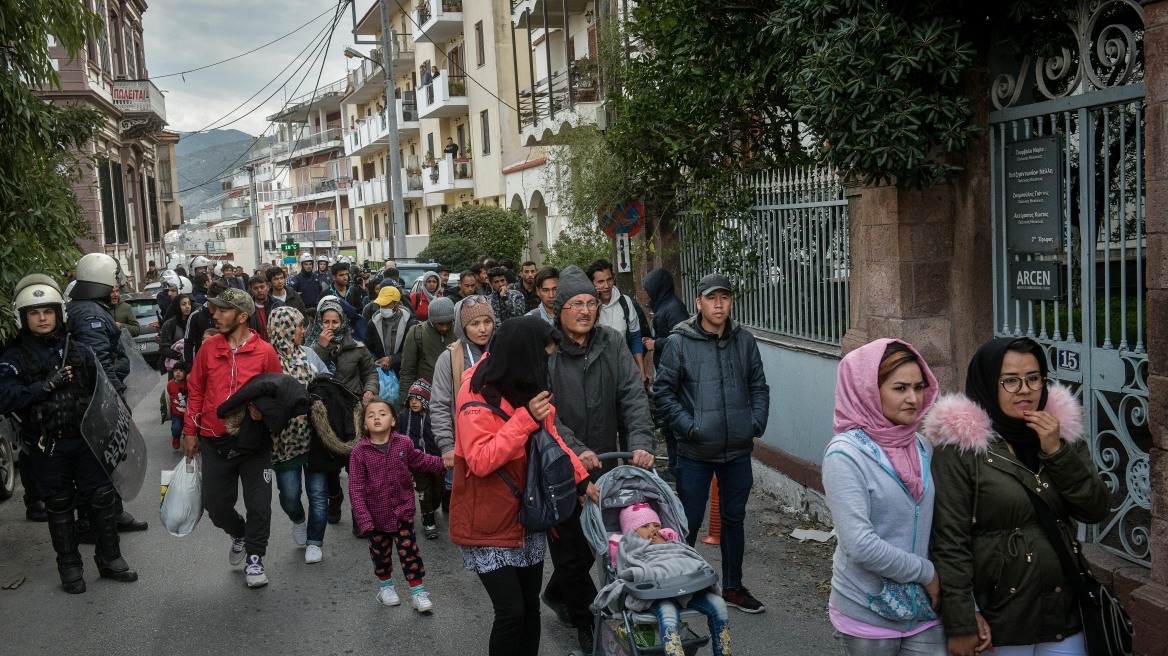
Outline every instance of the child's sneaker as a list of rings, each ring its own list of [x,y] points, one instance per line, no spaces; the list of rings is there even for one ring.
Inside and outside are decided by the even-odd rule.
[[[433,603],[431,600],[428,592],[423,590],[419,592],[412,594],[412,603],[416,611],[420,613],[430,612],[433,608]]]
[[[382,604],[388,606],[396,606],[400,604],[400,599],[395,589],[392,585],[387,585],[381,587],[377,596],[377,600]]]
[[[293,523],[292,528],[292,534],[294,542],[297,546],[304,546],[307,542],[307,520],[299,523]]]
[[[261,557],[257,555],[252,555],[247,557],[246,574],[246,582],[248,587],[261,587],[267,585],[268,579],[265,572]]]
[[[309,545],[306,550],[305,555],[305,564],[313,564],[321,562],[323,554],[321,548],[316,545]]]
[[[229,562],[231,566],[238,566],[243,562],[246,556],[245,551],[244,538],[233,538],[231,547],[229,553]]]

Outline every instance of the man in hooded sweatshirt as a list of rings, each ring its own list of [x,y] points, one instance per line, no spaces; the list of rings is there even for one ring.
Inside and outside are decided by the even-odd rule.
[[[673,275],[667,269],[659,267],[647,273],[642,281],[642,286],[649,298],[648,305],[653,311],[653,331],[657,338],[646,337],[642,339],[646,349],[653,353],[653,362],[655,371],[659,367],[662,348],[675,326],[689,318],[684,302],[676,295]],[[664,436],[668,457],[667,473],[672,477],[676,466],[677,439],[666,421],[659,421]]]

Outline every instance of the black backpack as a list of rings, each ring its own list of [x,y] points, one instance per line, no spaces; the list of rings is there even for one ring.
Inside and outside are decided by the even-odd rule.
[[[501,468],[497,472],[520,502],[519,521],[528,532],[543,532],[567,520],[572,514],[577,503],[575,473],[571,458],[554,436],[542,426],[530,434],[526,445],[527,467],[525,488],[521,491]],[[499,408],[478,401],[471,401],[463,404],[462,409],[469,407],[482,407],[490,410],[505,420],[511,417]]]

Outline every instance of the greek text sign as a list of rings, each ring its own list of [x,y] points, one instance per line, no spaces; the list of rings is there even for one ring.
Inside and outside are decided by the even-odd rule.
[[[1011,297],[1022,300],[1058,300],[1062,298],[1061,279],[1061,267],[1058,262],[1044,261],[1021,261],[1012,263],[1011,270]]]
[[[1006,146],[1005,161],[1005,201],[1008,247],[1010,251],[1018,253],[1059,253],[1062,248],[1062,228],[1063,172],[1061,164],[1061,148],[1058,137],[1050,136],[1012,143]]]

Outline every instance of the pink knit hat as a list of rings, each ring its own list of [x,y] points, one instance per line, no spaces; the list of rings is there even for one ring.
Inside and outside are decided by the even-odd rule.
[[[620,516],[620,524],[622,533],[626,533],[631,530],[635,530],[648,523],[656,523],[660,524],[660,519],[658,515],[648,503],[636,503],[622,509]]]

